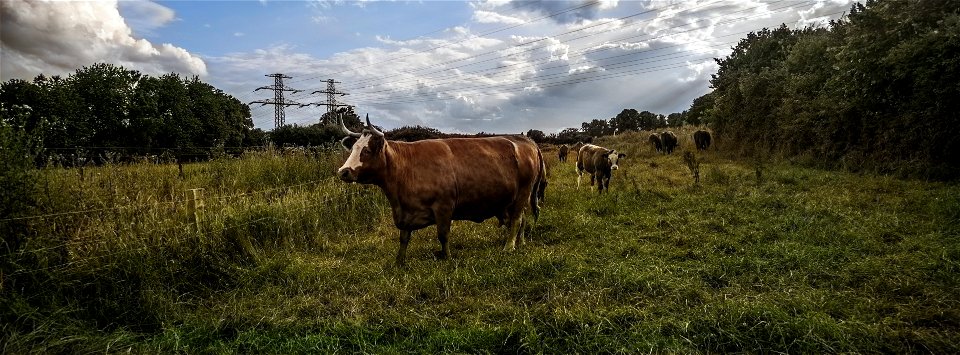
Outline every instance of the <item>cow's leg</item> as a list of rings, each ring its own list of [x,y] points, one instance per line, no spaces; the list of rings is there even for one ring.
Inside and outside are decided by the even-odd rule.
[[[525,238],[525,229],[526,221],[521,213],[519,218],[520,222],[518,224],[517,232],[515,241],[515,245],[523,246],[525,243],[524,236]]]
[[[506,239],[504,247],[504,251],[511,251],[515,250],[515,245],[517,229],[518,222],[517,219],[512,219],[508,221],[508,222],[504,231]]]
[[[590,185],[593,186],[595,185],[596,176],[595,174],[591,174],[590,178]]]
[[[400,230],[400,239],[399,237],[400,243],[399,250],[396,259],[396,266],[405,266],[405,258],[407,247],[411,237],[412,231],[406,230]]]
[[[520,223],[520,219],[515,216],[511,216],[507,218],[506,227],[504,231],[505,235],[505,240],[504,251],[511,251],[515,250],[516,241],[517,235],[517,228]]]
[[[583,172],[578,169],[577,172],[578,176],[577,181],[577,189],[579,190],[581,183],[582,173]]]
[[[448,237],[451,226],[451,219],[445,219],[443,220],[437,220],[437,237],[439,242],[441,246],[441,250],[435,252],[435,256],[439,259],[444,260],[449,257],[449,246]]]

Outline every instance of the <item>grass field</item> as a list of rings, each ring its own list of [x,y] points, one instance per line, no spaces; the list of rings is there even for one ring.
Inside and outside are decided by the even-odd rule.
[[[555,149],[545,147],[550,183],[541,216],[527,244],[510,253],[502,252],[496,223],[455,222],[451,234],[452,259],[438,262],[431,252],[439,247],[432,227],[413,234],[405,269],[392,266],[398,243],[387,204],[378,189],[341,183],[331,178],[342,158],[340,153],[285,157],[262,153],[240,159],[185,165],[182,178],[174,165],[110,166],[86,169],[82,181],[76,168],[42,171],[38,192],[43,212],[103,209],[95,212],[32,219],[13,270],[4,271],[2,352],[314,353],[318,352],[619,353],[658,352],[907,352],[959,353],[960,345],[960,186],[800,168],[783,163],[733,159],[711,152],[699,155],[701,183],[695,184],[681,152],[668,156],[652,154],[642,134],[632,133],[599,141],[628,153],[603,196],[586,186],[577,191],[573,162],[558,163]],[[189,209],[187,189],[205,188],[199,224]],[[680,150],[693,147],[686,137]]]

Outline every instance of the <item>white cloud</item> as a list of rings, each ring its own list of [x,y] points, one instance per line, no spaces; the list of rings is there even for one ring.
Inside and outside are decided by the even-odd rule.
[[[515,17],[507,16],[495,12],[480,10],[476,10],[473,15],[473,21],[480,23],[492,23],[515,24],[521,24],[527,21],[523,19]]]
[[[174,72],[186,75],[206,75],[208,69],[202,59],[179,47],[169,44],[156,44],[144,39],[134,38],[132,30],[121,16],[116,1],[66,2],[31,1],[0,1],[0,41],[3,49],[0,53],[0,79],[5,80],[13,78],[28,79],[42,73],[46,75],[66,75],[82,67],[99,62],[111,63],[154,75]],[[138,9],[145,9],[142,23],[158,26],[170,21],[173,17],[161,7],[140,4]]]
[[[135,33],[142,35],[152,35],[154,30],[164,26],[175,19],[175,12],[171,9],[151,1],[143,0],[126,0],[118,3],[119,9],[126,23],[133,29]]]

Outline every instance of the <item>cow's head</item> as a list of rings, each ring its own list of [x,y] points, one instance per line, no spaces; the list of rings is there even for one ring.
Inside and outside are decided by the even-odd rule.
[[[371,183],[382,170],[385,165],[384,149],[386,140],[383,133],[375,128],[369,121],[369,115],[366,116],[366,126],[361,133],[351,132],[343,123],[342,117],[340,120],[341,129],[348,135],[341,140],[341,145],[351,153],[345,162],[338,170],[337,176],[343,181],[348,182]],[[357,139],[351,148],[347,148],[344,142],[349,139]]]
[[[626,156],[624,153],[619,153],[615,150],[611,149],[606,151],[605,155],[606,155],[609,161],[611,166],[611,170],[618,170],[618,163],[620,159]]]

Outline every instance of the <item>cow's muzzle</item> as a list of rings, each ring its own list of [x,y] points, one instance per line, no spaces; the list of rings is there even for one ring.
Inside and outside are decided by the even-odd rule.
[[[357,178],[356,171],[350,168],[345,167],[338,170],[337,174],[340,179],[345,182],[356,182]]]

